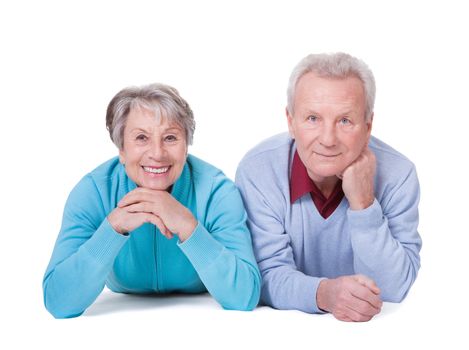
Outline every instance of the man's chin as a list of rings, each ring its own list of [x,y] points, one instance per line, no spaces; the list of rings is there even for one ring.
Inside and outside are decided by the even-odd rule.
[[[333,168],[335,169],[314,169],[317,171],[312,171],[308,170],[308,174],[311,179],[316,182],[322,182],[327,179],[336,178],[342,179],[338,176],[344,173],[342,169]]]

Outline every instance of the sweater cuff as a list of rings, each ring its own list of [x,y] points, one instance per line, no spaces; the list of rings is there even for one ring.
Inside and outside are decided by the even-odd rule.
[[[113,262],[115,258],[118,254],[122,247],[127,241],[129,237],[118,233],[112,227],[106,218],[88,241],[86,247],[90,255],[103,265]]]
[[[199,221],[198,224],[189,238],[183,242],[178,241],[177,244],[192,264],[196,271],[201,271],[211,265],[216,260],[225,247],[213,237]]]
[[[316,278],[315,280],[315,283],[313,288],[314,292],[314,298],[313,313],[322,314],[328,313],[327,312],[319,308],[317,304],[317,292],[319,285],[322,282],[320,281],[327,279],[324,277],[320,278]]]
[[[349,223],[351,223],[353,227],[361,232],[366,232],[370,230],[370,228],[379,227],[382,223],[384,218],[381,206],[375,197],[373,204],[367,208],[360,210],[355,210],[347,209],[347,215]]]

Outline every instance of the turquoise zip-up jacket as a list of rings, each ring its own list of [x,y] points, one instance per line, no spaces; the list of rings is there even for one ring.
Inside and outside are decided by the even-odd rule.
[[[169,293],[173,292],[196,293],[208,291],[225,309],[252,310],[259,302],[261,277],[253,253],[250,234],[246,224],[246,215],[239,192],[233,183],[220,170],[189,154],[181,175],[172,188],[171,194],[192,212],[198,223],[190,238],[181,243],[176,236],[169,240],[160,233],[157,227],[149,223],[141,226],[126,236],[118,233],[112,228],[107,219],[108,215],[126,194],[136,188],[136,184],[128,177],[123,166],[116,157],[106,162],[84,177],[73,189],[65,205],[62,226],[43,280],[44,303],[49,312],[56,318],[78,317],[94,302],[105,286],[115,292],[130,293]]]

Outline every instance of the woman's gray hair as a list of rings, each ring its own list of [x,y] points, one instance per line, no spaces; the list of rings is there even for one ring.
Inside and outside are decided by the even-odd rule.
[[[364,89],[366,101],[365,117],[367,121],[371,121],[374,105],[376,89],[375,80],[372,72],[366,64],[359,59],[348,54],[339,52],[330,54],[310,54],[301,60],[294,69],[290,77],[287,92],[287,108],[289,113],[293,116],[294,112],[294,101],[296,86],[301,77],[307,73],[314,72],[319,76],[324,78],[343,79],[352,76],[356,77],[362,81]]]
[[[115,95],[108,105],[106,116],[106,126],[109,132],[111,139],[120,150],[123,149],[124,135],[124,131],[128,116],[131,110],[137,107],[143,108],[155,112],[155,118],[165,117],[171,122],[175,122],[185,130],[186,141],[188,145],[192,144],[195,127],[195,122],[192,110],[187,102],[181,97],[176,89],[168,85],[157,83],[152,84],[139,87],[129,87],[125,88]]]

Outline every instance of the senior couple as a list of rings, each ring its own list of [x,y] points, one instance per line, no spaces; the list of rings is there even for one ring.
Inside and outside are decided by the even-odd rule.
[[[224,309],[253,310],[259,302],[280,309],[295,309],[310,313],[332,313],[337,319],[345,321],[367,321],[380,312],[383,301],[400,302],[407,294],[419,271],[421,239],[417,231],[418,219],[419,186],[415,166],[400,153],[371,135],[375,94],[374,76],[364,62],[345,53],[308,55],[293,69],[288,86],[286,114],[289,132],[271,137],[249,151],[239,165],[236,176],[236,185],[215,167],[188,153],[195,127],[193,114],[188,104],[174,88],[161,84],[122,89],[109,103],[106,118],[107,129],[120,155],[104,163],[83,177],[71,192],[65,206],[62,224],[43,282],[44,304],[54,317],[63,318],[79,316],[93,303],[105,286],[117,293],[198,293],[208,291]]]

